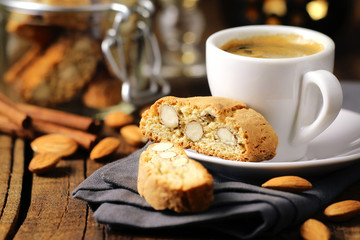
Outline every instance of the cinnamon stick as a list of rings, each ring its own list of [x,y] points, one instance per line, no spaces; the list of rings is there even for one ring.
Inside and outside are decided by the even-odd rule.
[[[10,121],[23,128],[29,128],[31,125],[31,118],[25,113],[17,108],[16,104],[14,103],[4,95],[0,92],[0,113],[8,118]]]
[[[7,117],[0,115],[0,132],[8,134],[22,138],[33,139],[35,136],[34,132],[29,129],[24,129],[20,126],[19,126],[8,119]]]
[[[90,132],[98,132],[101,127],[101,122],[92,118],[78,115],[61,111],[33,105],[25,104],[17,104],[18,108],[27,114],[33,119],[35,119],[49,122],[67,127]]]
[[[97,139],[96,135],[79,130],[70,128],[52,123],[36,119],[33,119],[33,121],[32,126],[35,131],[42,133],[56,133],[65,135],[72,138],[73,139],[81,146],[86,149],[89,150],[93,147]]]

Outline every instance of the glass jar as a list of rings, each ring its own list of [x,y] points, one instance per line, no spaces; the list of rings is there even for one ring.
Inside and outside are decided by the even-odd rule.
[[[116,105],[122,102],[129,102],[135,105],[143,105],[169,93],[170,87],[160,74],[161,62],[159,49],[151,28],[154,9],[153,3],[149,0],[124,0],[116,2],[105,0],[92,1],[88,0],[35,0],[31,1],[5,0],[0,0],[0,78],[2,91],[14,100],[37,105],[64,108],[75,108],[102,109]]]

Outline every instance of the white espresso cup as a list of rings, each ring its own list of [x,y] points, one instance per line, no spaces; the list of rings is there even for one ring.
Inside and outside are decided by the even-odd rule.
[[[272,126],[279,138],[279,143],[276,157],[270,161],[294,161],[303,159],[306,154],[308,143],[326,129],[335,119],[341,109],[343,97],[341,86],[338,80],[332,73],[334,62],[334,56],[335,44],[327,35],[311,30],[297,27],[261,25],[257,26],[248,26],[226,29],[213,34],[206,40],[206,66],[208,82],[212,95],[233,98],[244,102],[250,107],[262,114]],[[225,51],[219,48],[231,40],[250,38],[256,36],[276,35],[278,34],[295,34],[323,45],[323,50],[311,55],[287,58],[258,58],[238,55]]]

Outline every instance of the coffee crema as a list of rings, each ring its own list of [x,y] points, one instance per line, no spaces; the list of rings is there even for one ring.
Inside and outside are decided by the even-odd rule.
[[[233,39],[221,46],[221,49],[230,53],[249,57],[260,58],[293,58],[305,56],[312,55],[321,51],[325,48],[323,45],[313,40],[303,38],[302,36],[295,34],[277,34],[275,35],[271,35],[255,36],[250,38],[240,39]]]

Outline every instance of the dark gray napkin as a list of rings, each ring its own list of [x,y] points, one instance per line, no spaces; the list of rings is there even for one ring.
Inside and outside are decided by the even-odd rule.
[[[200,229],[206,229],[205,232],[213,231],[225,233],[233,237],[246,239],[262,235],[273,235],[288,227],[302,222],[323,208],[343,190],[350,184],[360,179],[360,164],[356,164],[331,174],[310,179],[314,188],[301,194],[296,194],[260,188],[260,179],[244,179],[240,181],[232,181],[213,173],[215,183],[214,190],[214,202],[208,210],[200,213],[180,214],[169,211],[154,211],[137,192],[136,186],[139,157],[144,148],[124,158],[108,164],[96,171],[79,185],[72,193],[73,197],[86,201],[94,213],[94,217],[96,221],[107,224],[112,228],[119,228],[148,230],[183,229],[193,227]]]

